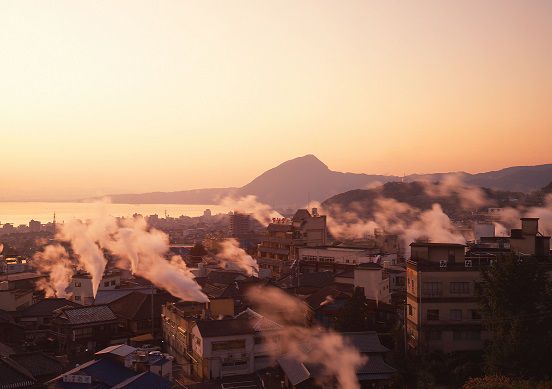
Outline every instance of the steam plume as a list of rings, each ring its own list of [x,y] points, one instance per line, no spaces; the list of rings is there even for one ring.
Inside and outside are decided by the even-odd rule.
[[[50,274],[47,281],[43,279],[37,283],[37,288],[44,291],[46,297],[55,297],[62,298],[70,296],[66,291],[73,274],[73,265],[64,247],[58,244],[50,245],[44,247],[43,251],[35,253],[33,257],[33,265],[41,272]]]
[[[257,261],[247,254],[243,249],[239,247],[239,242],[235,239],[227,239],[221,243],[220,252],[215,256],[223,268],[230,268],[234,267],[244,271],[250,276],[258,276],[259,267]]]
[[[263,225],[267,225],[271,222],[272,218],[281,218],[282,216],[268,205],[257,201],[256,196],[250,195],[238,198],[226,197],[221,201],[221,206],[234,210],[241,213],[250,214],[260,223]]]
[[[130,269],[133,274],[147,279],[155,285],[168,291],[173,295],[184,300],[203,302],[207,303],[208,299],[194,279],[194,277],[180,257],[175,256],[168,261],[164,258],[169,248],[168,235],[156,229],[148,229],[146,221],[142,218],[136,218],[119,220],[100,211],[99,216],[85,223],[78,220],[73,220],[60,227],[57,238],[69,242],[74,250],[79,265],[92,275],[93,292],[95,296],[104,273],[107,261],[104,255],[104,249],[118,259],[116,266],[123,269]]]
[[[291,358],[306,364],[315,364],[321,367],[322,372],[321,383],[330,383],[335,377],[341,389],[359,389],[359,384],[357,378],[356,371],[366,360],[341,334],[323,329],[319,327],[306,327],[307,313],[306,305],[301,301],[276,288],[266,287],[262,288],[252,288],[248,293],[248,298],[255,306],[258,312],[269,319],[282,325],[278,338],[266,334],[267,350],[274,359],[284,357]]]

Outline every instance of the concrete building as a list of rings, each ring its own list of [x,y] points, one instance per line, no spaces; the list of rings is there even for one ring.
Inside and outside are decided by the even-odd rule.
[[[376,263],[383,264],[387,262],[392,263],[396,262],[397,254],[387,254],[383,253],[378,249],[372,249],[363,247],[335,246],[317,246],[315,247],[305,246],[297,248],[299,264],[302,272],[332,271],[335,273],[346,270],[350,270],[360,264],[367,263]]]
[[[376,263],[364,263],[357,266],[354,270],[354,286],[363,288],[365,295],[367,299],[388,304],[390,303],[391,295],[388,275],[383,271],[383,267]]]
[[[13,311],[20,310],[32,304],[33,297],[33,293],[35,289],[35,283],[45,276],[31,272],[22,272],[20,273],[0,275],[0,310]]]
[[[465,256],[465,246],[461,244],[437,243],[411,243],[411,257],[407,262],[407,312],[406,321],[409,346],[419,352],[439,350],[446,352],[481,349],[489,334],[483,329],[480,310],[476,293],[476,285],[480,280],[480,270],[482,266],[489,266],[491,258],[487,257],[470,258]]]
[[[194,362],[193,367],[193,374],[203,380],[207,380],[252,373],[270,366],[271,361],[263,337],[269,332],[278,330],[281,326],[248,309],[235,318],[220,320],[197,320],[191,330],[192,353]]]
[[[79,272],[74,274],[67,290],[71,295],[70,299],[75,302],[82,305],[90,305],[94,303],[93,284],[91,275],[85,272]],[[104,275],[99,285],[98,290],[112,290],[118,288],[121,283],[121,273],[118,271],[107,271]]]
[[[538,224],[539,218],[529,218],[521,218],[521,229],[512,229],[510,238],[509,238],[511,250],[519,254],[540,257],[546,257],[550,256],[550,236],[545,236],[539,232]]]
[[[298,251],[300,247],[308,246],[313,247],[326,245],[327,236],[326,217],[318,214],[317,210],[313,207],[312,214],[306,209],[299,209],[291,219],[284,218],[280,219],[273,219],[273,222],[268,225],[266,233],[258,247],[258,262],[261,269],[267,269],[271,271],[274,276],[279,276],[285,273],[289,268],[294,260],[298,259]]]
[[[250,234],[251,230],[251,219],[250,221],[251,215],[242,213],[236,211],[229,215],[230,223],[230,237],[236,238],[238,239],[243,238]]]
[[[191,367],[193,362],[191,332],[193,326],[196,320],[203,319],[207,317],[213,318],[234,316],[234,301],[230,298],[211,298],[208,303],[187,302],[183,301],[163,305],[161,314],[162,322],[162,331],[165,350],[175,357],[176,362],[182,366],[184,372],[188,375],[192,374]]]

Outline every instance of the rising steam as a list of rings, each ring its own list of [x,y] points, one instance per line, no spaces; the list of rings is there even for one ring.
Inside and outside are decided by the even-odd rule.
[[[33,265],[41,272],[49,274],[48,280],[42,279],[37,283],[37,288],[44,291],[47,298],[52,297],[64,298],[70,295],[66,291],[70,283],[71,278],[73,275],[73,265],[64,247],[58,244],[50,245],[44,247],[43,251],[37,252],[33,257]]]
[[[220,252],[215,256],[221,267],[226,268],[243,270],[248,276],[257,276],[259,271],[259,266],[256,260],[246,253],[243,249],[239,247],[239,242],[235,239],[227,239],[220,244]]]
[[[104,255],[105,250],[117,259],[115,266],[122,269],[130,269],[132,273],[148,280],[158,287],[165,289],[178,298],[189,301],[205,302],[209,300],[194,279],[194,277],[180,257],[174,256],[168,261],[164,258],[170,248],[167,234],[155,229],[149,229],[146,222],[142,217],[120,220],[102,213],[96,218],[85,223],[78,220],[74,220],[61,226],[56,238],[70,243],[79,266],[92,275],[93,292],[95,296],[104,273],[107,261]],[[46,265],[42,266],[43,271],[50,273],[50,278],[58,266],[43,260]],[[70,261],[60,261],[59,266],[65,267],[67,273],[72,267]],[[45,250],[52,251],[54,246],[47,246]]]
[[[273,218],[281,218],[282,216],[268,205],[257,201],[256,196],[250,195],[238,198],[227,197],[222,200],[220,205],[226,208],[235,210],[240,213],[250,214],[260,223],[265,226],[269,224]]]
[[[329,383],[336,378],[340,389],[356,389],[360,388],[356,373],[358,369],[367,360],[341,334],[318,327],[306,327],[308,309],[305,304],[301,301],[276,288],[269,287],[253,288],[248,292],[247,296],[261,315],[281,325],[277,338],[270,334],[266,334],[265,339],[267,346],[267,350],[274,359],[285,357],[294,359],[305,364],[313,364],[321,367],[321,384]]]

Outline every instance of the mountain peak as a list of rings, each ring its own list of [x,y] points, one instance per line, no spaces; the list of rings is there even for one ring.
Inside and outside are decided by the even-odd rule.
[[[302,169],[306,169],[329,170],[327,165],[318,159],[315,155],[311,154],[307,154],[307,155],[295,158],[282,163],[277,167],[275,169],[282,167],[292,167]]]

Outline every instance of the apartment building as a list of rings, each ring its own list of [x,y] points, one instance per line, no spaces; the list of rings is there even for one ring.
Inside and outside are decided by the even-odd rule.
[[[194,363],[192,367],[194,375],[203,380],[207,380],[252,373],[270,366],[271,360],[267,351],[264,337],[268,333],[279,330],[280,326],[264,317],[251,309],[248,309],[234,318],[221,320],[197,320],[191,330],[192,352]]]
[[[411,243],[411,257],[407,262],[407,312],[406,321],[409,346],[419,352],[427,352],[437,350],[445,352],[480,349],[489,335],[483,328],[476,290],[476,286],[480,279],[480,270],[482,266],[488,266],[491,259],[487,257],[470,258],[465,256],[465,246],[461,244],[439,243]]]
[[[271,271],[273,276],[279,276],[285,273],[289,268],[292,262],[298,258],[298,251],[299,247],[308,246],[322,246],[326,245],[327,236],[326,217],[319,215],[317,209],[313,208],[311,213],[305,209],[299,209],[291,219],[286,218],[276,219],[268,225],[266,233],[258,247],[258,262],[261,269],[267,269]]]

